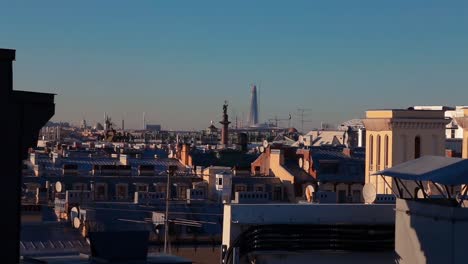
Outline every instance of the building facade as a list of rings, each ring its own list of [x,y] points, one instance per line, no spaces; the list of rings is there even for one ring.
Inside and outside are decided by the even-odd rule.
[[[363,120],[366,128],[366,163],[365,182],[373,184],[376,188],[377,194],[391,194],[392,192],[388,185],[393,186],[392,178],[386,178],[371,176],[371,175],[386,168],[426,155],[445,156],[445,133],[446,125],[450,120],[446,119],[443,110],[399,110],[370,110],[366,112],[366,119]]]

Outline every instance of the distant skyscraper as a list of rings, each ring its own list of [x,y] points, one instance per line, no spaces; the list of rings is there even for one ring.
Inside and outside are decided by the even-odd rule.
[[[81,129],[86,129],[87,127],[87,123],[85,119],[83,119],[81,123],[81,127],[80,125]]]
[[[258,113],[257,94],[257,90],[256,85],[251,85],[251,96],[250,109],[249,122],[249,126],[254,126],[258,124]]]
[[[107,114],[108,113],[104,112],[104,123],[103,121],[104,125],[104,130],[107,130],[108,129],[107,124],[107,122],[106,122],[108,118]]]

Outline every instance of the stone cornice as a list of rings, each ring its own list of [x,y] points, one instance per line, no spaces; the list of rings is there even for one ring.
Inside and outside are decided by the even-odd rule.
[[[363,119],[364,127],[365,125],[366,130],[371,131],[391,131],[394,129],[432,129],[441,128],[445,129],[445,126],[451,121],[448,119],[422,119],[392,118],[394,119],[388,118],[379,118],[373,119]]]
[[[434,120],[428,119],[393,119],[391,122],[392,128],[414,129],[433,129],[440,128],[445,129],[446,125],[450,122],[450,120],[440,119],[432,119]]]
[[[386,131],[391,130],[390,118],[381,118],[377,119],[371,118],[373,119],[363,119],[362,121],[364,124],[365,129],[368,131]]]

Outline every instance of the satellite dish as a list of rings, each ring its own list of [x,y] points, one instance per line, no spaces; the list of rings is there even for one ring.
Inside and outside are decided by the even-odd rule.
[[[306,198],[307,198],[307,202],[312,202],[313,196],[314,191],[315,193],[315,189],[312,185],[308,185],[305,190]]]
[[[78,217],[74,217],[73,220],[73,227],[77,229],[80,228],[81,224],[81,222],[79,218]]]
[[[74,225],[74,223],[73,222],[75,218],[79,217],[79,209],[77,207],[73,207],[70,211],[70,219]]]
[[[363,195],[364,201],[366,204],[370,204],[374,202],[377,196],[376,189],[375,185],[371,183],[366,183],[363,188]]]
[[[417,198],[420,199],[424,199],[425,198],[423,193],[422,189],[419,189],[417,192]]]
[[[262,146],[260,146],[259,149],[260,153],[263,153],[265,150],[266,149]]]
[[[303,159],[304,158],[299,158],[299,167],[302,168],[303,168],[303,162],[304,164]]]
[[[310,167],[310,162],[307,160],[304,161],[304,167],[303,165],[304,170],[308,171]]]
[[[55,191],[59,193],[61,193],[63,191],[63,187],[61,182],[59,181],[58,180],[55,184]]]
[[[263,143],[263,147],[266,149],[269,145],[268,141],[266,140],[264,140]]]

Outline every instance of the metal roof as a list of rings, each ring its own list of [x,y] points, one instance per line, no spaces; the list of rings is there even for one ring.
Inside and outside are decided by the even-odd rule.
[[[63,263],[72,264],[77,264],[100,263],[112,263],[105,261],[101,260],[99,261],[87,255],[83,254],[71,254],[67,255],[66,252],[50,256],[43,256],[27,258],[23,258],[20,263],[44,263],[65,264]],[[145,261],[121,262],[117,263],[133,263],[148,264],[165,263],[169,264],[171,263],[178,264],[176,263],[185,264],[189,264],[193,261],[177,256],[168,255],[160,254],[156,255],[150,253]]]
[[[451,185],[468,184],[468,159],[443,157],[444,156],[423,156],[423,157],[409,161],[375,173],[371,175],[382,175],[407,180],[430,181],[447,185]]]
[[[119,159],[107,157],[98,157],[65,157],[61,158],[59,162],[55,163],[47,157],[40,157],[37,164],[42,165],[46,172],[52,173],[52,172],[60,174],[62,170],[63,165],[69,164],[73,164],[77,165],[80,172],[80,174],[87,174],[93,169],[93,165],[122,165]],[[138,165],[153,165],[154,169],[157,173],[166,171],[169,165],[176,165],[179,172],[186,171],[186,167],[176,159],[164,158],[143,158],[139,159],[135,158],[128,158],[128,163],[132,169],[132,175],[137,175]]]

